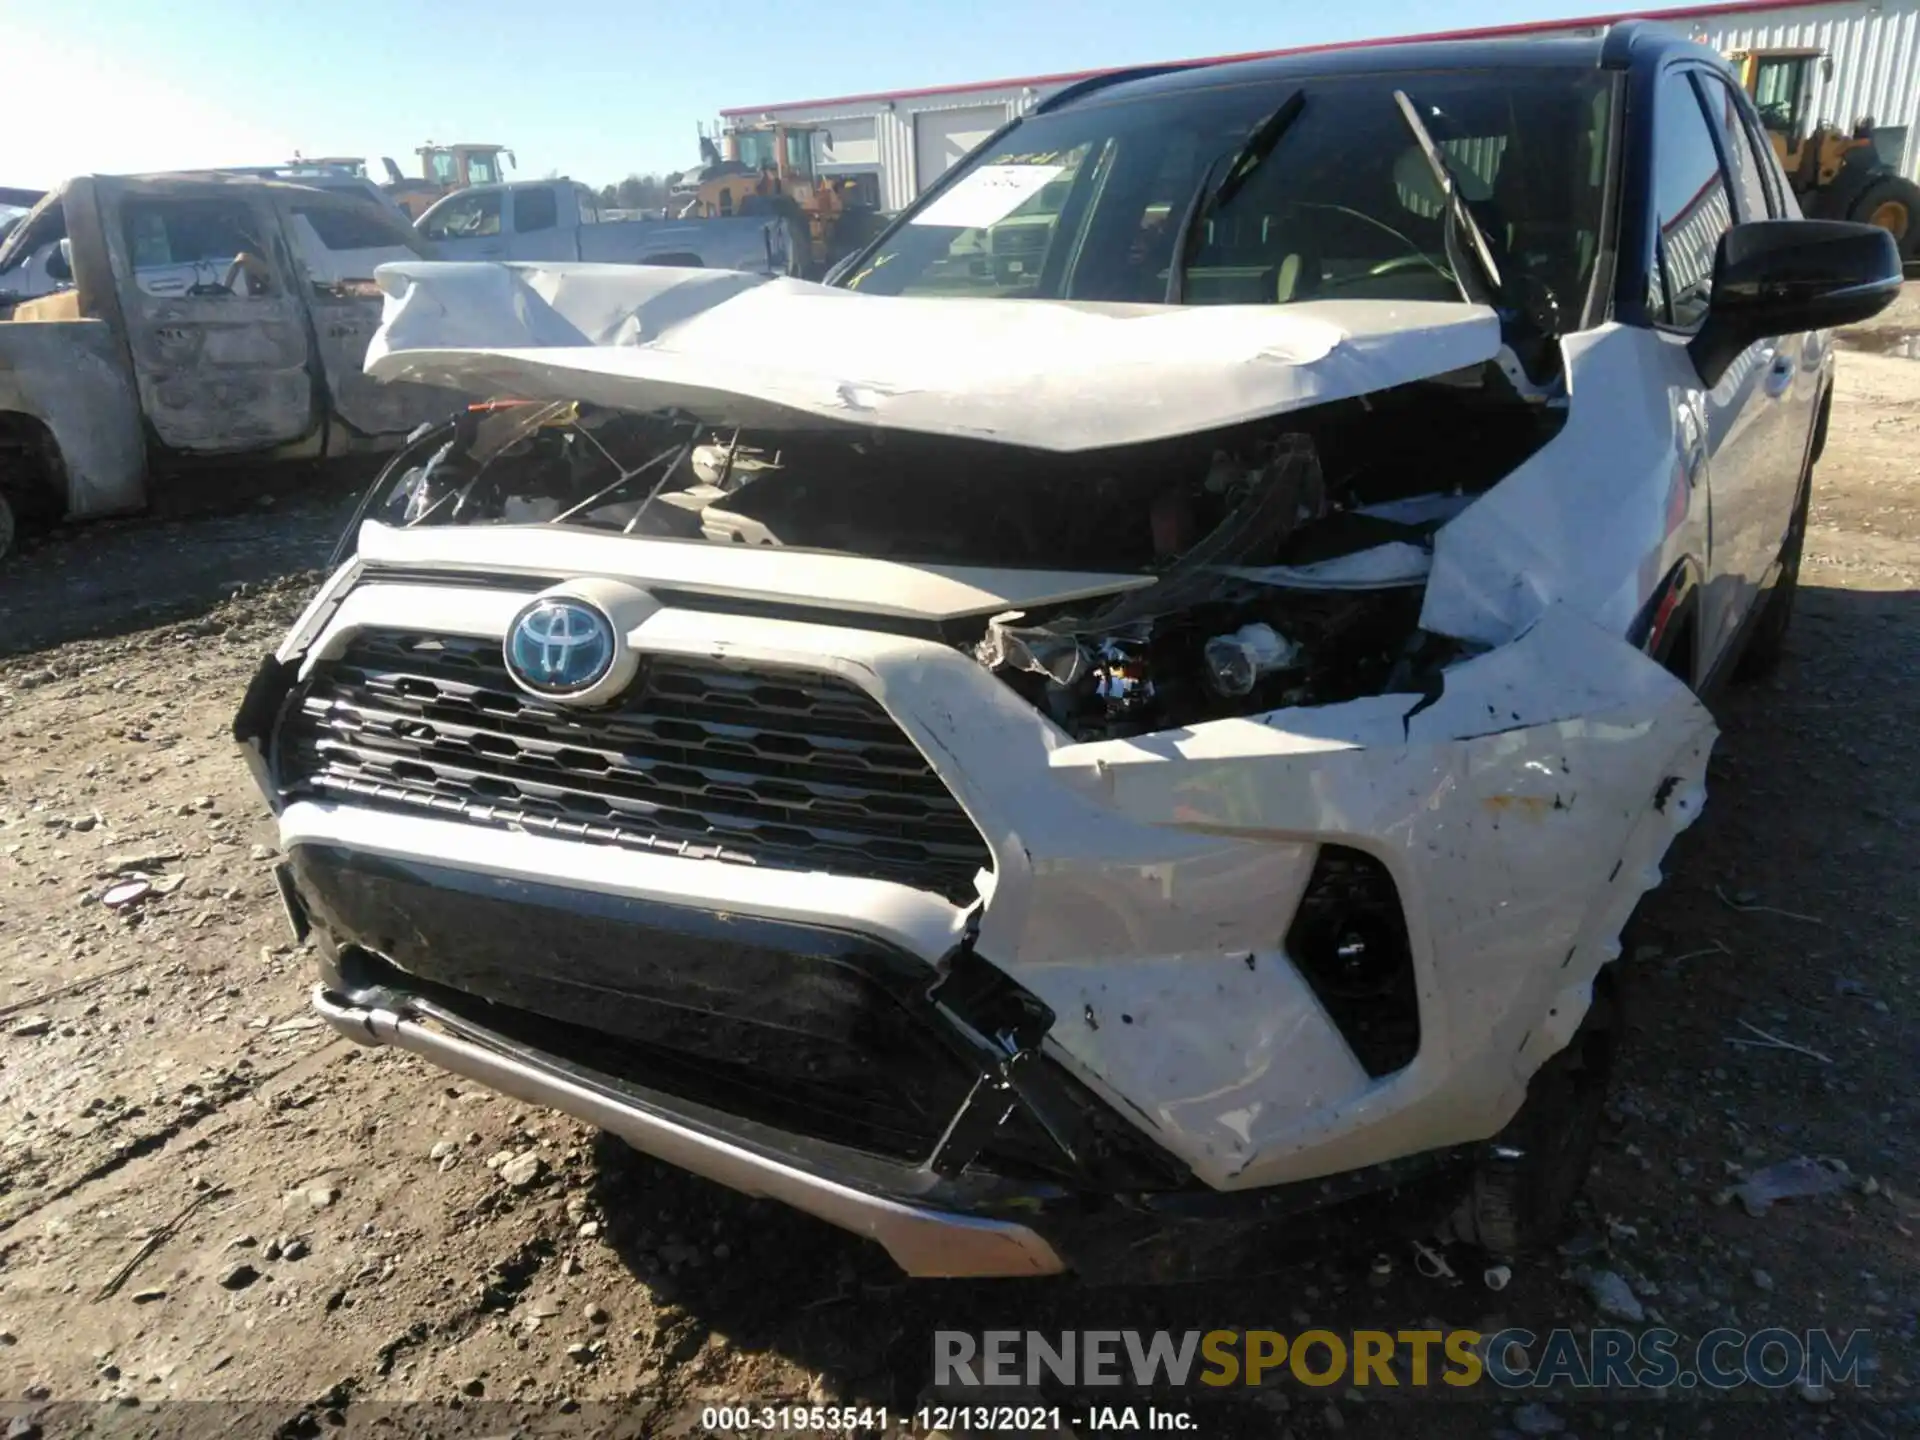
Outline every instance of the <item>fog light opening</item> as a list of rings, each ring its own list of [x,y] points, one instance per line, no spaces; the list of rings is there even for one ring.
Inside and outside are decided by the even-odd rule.
[[[1404,1068],[1417,1054],[1420,1042],[1420,1017],[1409,939],[1398,891],[1383,863],[1363,852],[1343,846],[1323,846],[1317,856],[1313,873],[1284,941],[1285,950],[1368,1075],[1376,1079]]]

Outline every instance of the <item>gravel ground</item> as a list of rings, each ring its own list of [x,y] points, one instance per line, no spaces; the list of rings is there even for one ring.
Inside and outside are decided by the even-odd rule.
[[[0,1400],[14,1439],[79,1423],[269,1433],[697,1433],[702,1405],[810,1400],[911,1406],[930,1380],[934,1328],[1581,1327],[1602,1322],[1597,1297],[1692,1335],[1720,1325],[1870,1330],[1869,1394],[1615,1401],[1555,1393],[1398,1402],[1390,1391],[1298,1387],[1167,1396],[1208,1434],[1890,1436],[1920,1434],[1915,1342],[1920,1305],[1915,834],[1920,827],[1920,368],[1885,337],[1920,328],[1920,297],[1906,297],[1843,362],[1828,458],[1819,473],[1791,657],[1778,679],[1725,700],[1705,819],[1683,838],[1642,915],[1626,964],[1628,1039],[1599,1160],[1568,1243],[1490,1291],[1473,1256],[1452,1252],[1459,1280],[1428,1280],[1374,1237],[1230,1286],[1095,1291],[1073,1283],[905,1284],[877,1251],[785,1210],[746,1200],[637,1157],[570,1122],[452,1080],[403,1055],[338,1042],[306,1013],[311,957],[288,945],[271,878],[273,833],[225,734],[244,681],[310,590],[353,497],[310,477],[223,515],[99,526],[50,537],[0,571],[0,1339]],[[1750,1215],[1723,1192],[1760,1168],[1804,1155],[1844,1162],[1843,1188]],[[132,906],[102,903],[112,884],[146,882]]]

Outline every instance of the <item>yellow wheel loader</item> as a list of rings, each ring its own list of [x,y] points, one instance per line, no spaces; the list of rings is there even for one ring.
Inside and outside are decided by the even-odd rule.
[[[1871,118],[1856,119],[1850,132],[1814,117],[1816,84],[1831,81],[1832,59],[1819,49],[1790,48],[1735,52],[1729,56],[1754,104],[1803,211],[1809,216],[1866,222],[1888,230],[1898,242],[1903,260],[1911,265],[1920,260],[1920,186],[1902,176],[1878,149]]]

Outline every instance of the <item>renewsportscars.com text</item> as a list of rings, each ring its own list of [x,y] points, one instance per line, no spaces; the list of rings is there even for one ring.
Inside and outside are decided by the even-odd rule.
[[[1517,1328],[1490,1333],[1465,1329],[1247,1331],[935,1331],[935,1385],[943,1387],[1035,1386],[1047,1381],[1070,1386],[1257,1386],[1285,1379],[1307,1386],[1450,1387],[1458,1390],[1490,1383],[1506,1390],[1545,1387],[1664,1389],[1863,1385],[1870,1337],[1866,1331],[1719,1329],[1689,1341],[1668,1328],[1531,1331]]]

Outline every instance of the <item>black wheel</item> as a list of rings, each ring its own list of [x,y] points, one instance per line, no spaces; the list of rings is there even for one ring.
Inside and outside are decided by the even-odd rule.
[[[1734,672],[1737,680],[1747,681],[1763,679],[1777,669],[1783,659],[1794,606],[1803,551],[1811,489],[1813,445],[1810,445],[1790,526],[1780,553],[1781,572],[1766,600]]]
[[[1897,175],[1884,175],[1868,183],[1849,207],[1847,219],[1887,229],[1896,240],[1903,261],[1920,259],[1920,186]]]
[[[1457,1238],[1500,1256],[1517,1256],[1545,1247],[1557,1238],[1591,1167],[1615,1048],[1617,1016],[1609,971],[1595,979],[1593,1001],[1573,1039],[1533,1075],[1521,1110],[1487,1146],[1452,1223]]]
[[[17,536],[17,523],[14,509],[4,491],[0,491],[0,559],[6,558],[13,550]]]

